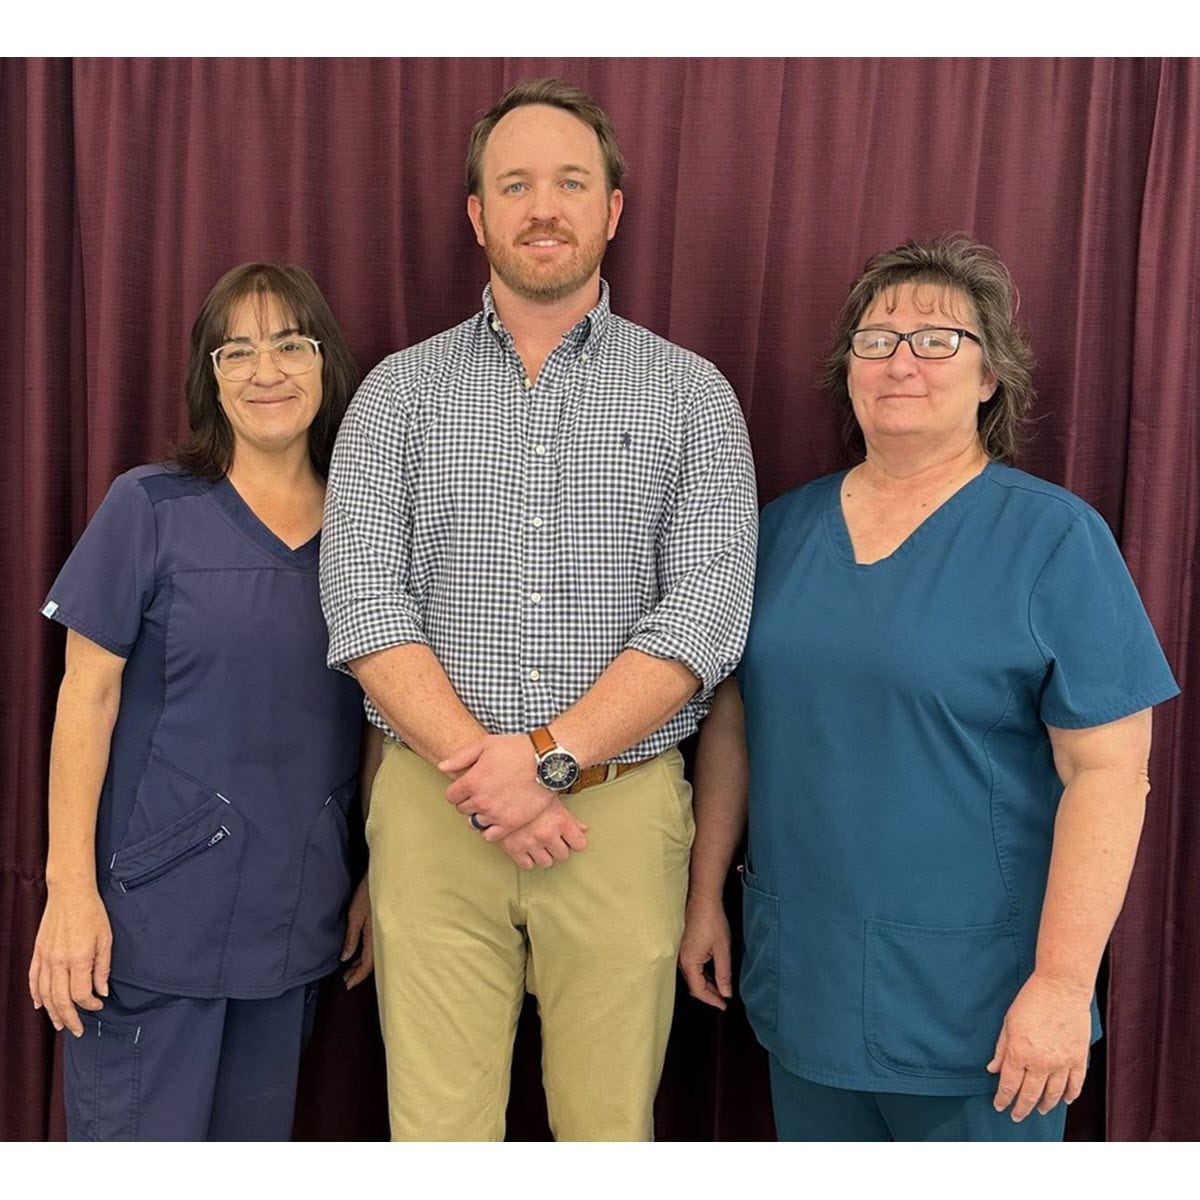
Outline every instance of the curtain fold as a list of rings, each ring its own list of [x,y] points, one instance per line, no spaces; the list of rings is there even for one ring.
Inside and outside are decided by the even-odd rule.
[[[1184,694],[1157,712],[1145,832],[1126,903],[1112,939],[1108,1023],[1108,1136],[1115,1140],[1195,1140],[1200,1134],[1200,876],[1195,867],[1200,831],[1195,799],[1200,793],[1200,755],[1197,750],[1197,702],[1190,689],[1200,677],[1200,588],[1196,587],[1200,560],[1200,346],[1200,68],[1195,61],[1166,60],[1157,83],[1139,232],[1132,340],[1132,383],[1123,549]]]
[[[1113,524],[1185,694],[1159,711],[1145,840],[1112,949],[1105,1063],[1072,1116],[1070,1135],[1112,1138],[1200,1138],[1200,881],[1186,866],[1200,844],[1194,797],[1200,778],[1196,701],[1187,692],[1197,675],[1200,461],[1196,412],[1200,317],[1200,63],[1192,60],[800,60],[575,58],[414,60],[6,60],[0,64],[0,124],[7,170],[0,186],[0,265],[6,338],[0,430],[11,455],[0,513],[0,621],[14,676],[1,724],[5,801],[0,810],[0,1016],[6,1044],[0,1137],[62,1136],[53,1036],[29,1004],[24,975],[44,896],[45,767],[64,636],[35,610],[115,473],[162,456],[187,431],[182,390],[189,326],[206,292],[227,267],[256,257],[296,260],[314,271],[364,368],[476,311],[487,268],[466,221],[462,166],[469,127],[507,86],[521,78],[558,73],[590,90],[611,112],[630,164],[625,213],[605,264],[615,310],[712,359],[733,383],[748,417],[764,501],[843,462],[835,419],[815,382],[835,314],[867,256],[910,237],[963,229],[996,247],[1016,278],[1036,354],[1039,400],[1023,467],[1076,490]],[[656,1118],[661,1138],[771,1138],[764,1059],[736,1002],[723,1017],[681,995]],[[308,1138],[385,1137],[382,1056],[372,996],[324,987],[315,1043],[304,1067],[296,1134]],[[527,1012],[518,1047],[509,1136],[546,1137],[534,1024]]]
[[[0,138],[6,170],[0,190],[0,286],[5,347],[0,357],[0,436],[9,458],[0,507],[0,609],[3,613],[8,689],[0,725],[3,796],[0,813],[0,1017],[6,1061],[0,1099],[0,1138],[42,1138],[62,1131],[56,1103],[55,1042],[45,1016],[33,1012],[26,981],[29,955],[44,901],[45,783],[50,721],[62,665],[62,641],[36,613],[49,578],[68,551],[86,513],[80,452],[86,441],[78,231],[75,203],[71,65],[66,59],[0,64]]]

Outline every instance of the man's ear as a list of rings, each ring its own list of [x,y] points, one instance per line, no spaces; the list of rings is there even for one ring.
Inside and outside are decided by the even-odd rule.
[[[609,197],[609,206],[607,239],[611,240],[615,235],[621,214],[623,210],[623,194],[620,189],[613,189]]]
[[[467,213],[474,230],[477,242],[481,247],[485,245],[485,240],[482,215],[483,211],[482,201],[473,193],[467,196]]]

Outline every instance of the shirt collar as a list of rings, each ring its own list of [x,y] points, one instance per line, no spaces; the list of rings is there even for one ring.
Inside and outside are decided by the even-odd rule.
[[[564,340],[571,344],[576,353],[593,349],[601,339],[611,316],[610,301],[610,290],[606,280],[600,280],[600,294],[597,304],[571,329],[564,336]],[[482,296],[482,307],[485,324],[499,340],[507,334],[496,311],[490,283],[485,286]]]

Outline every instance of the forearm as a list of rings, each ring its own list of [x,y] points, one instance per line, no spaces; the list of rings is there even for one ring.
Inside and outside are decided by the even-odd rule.
[[[625,650],[616,658],[577,702],[553,720],[548,726],[557,743],[571,751],[582,765],[606,762],[653,733],[679,711],[700,685],[696,676],[680,662],[658,658],[633,650]]]
[[[689,872],[689,900],[721,901],[731,861],[745,831],[748,805],[748,764],[741,701],[735,681],[729,678],[715,692],[712,712],[701,725],[694,772],[694,810],[696,827]]]
[[[119,689],[95,689],[68,671],[60,688],[50,754],[49,785],[49,844],[46,871],[48,889],[96,888],[95,839],[99,799],[109,760],[111,738],[119,703]]]
[[[1036,974],[1089,994],[1094,986],[1101,956],[1121,907],[1131,873],[1144,816],[1148,781],[1143,771],[1131,772],[1099,768],[1077,772],[1064,790],[1056,820],[1050,868],[1037,945]]]
[[[349,667],[388,725],[414,752],[435,765],[466,745],[481,738],[486,732],[460,700],[442,666],[430,648],[424,644],[412,643],[390,647],[351,661]]]

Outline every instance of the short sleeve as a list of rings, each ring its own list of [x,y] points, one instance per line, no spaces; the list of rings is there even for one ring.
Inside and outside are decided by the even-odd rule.
[[[1029,617],[1032,634],[1049,662],[1040,702],[1040,716],[1045,724],[1065,729],[1084,728],[1110,722],[1173,697],[1179,690],[1131,577],[1110,530],[1099,515],[1089,509],[1079,513],[1044,565],[1032,592]]]
[[[153,507],[137,477],[130,473],[117,477],[55,580],[41,609],[42,614],[73,629],[114,654],[127,658],[136,642],[144,613],[153,597],[157,540]]]
[[[707,373],[687,419],[680,486],[656,547],[656,565],[663,596],[633,627],[625,646],[659,658],[682,662],[701,682],[698,699],[706,704],[712,691],[736,666],[743,652],[751,614],[758,519],[754,466],[742,410],[728,382],[708,363]]]

